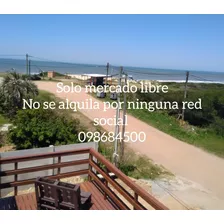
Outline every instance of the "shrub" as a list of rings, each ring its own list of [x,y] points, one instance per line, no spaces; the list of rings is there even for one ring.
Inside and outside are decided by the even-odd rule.
[[[0,108],[1,112],[5,114],[7,117],[12,118],[14,117],[19,109],[22,109],[23,103],[23,99],[27,99],[32,98],[37,95],[38,95],[38,90],[36,85],[28,80],[27,78],[23,76],[16,73],[11,73],[6,76],[3,81],[1,85],[0,92],[0,103],[1,107]]]
[[[210,128],[214,130],[216,134],[220,135],[220,136],[224,137],[224,119],[218,118],[216,118],[214,122],[210,125]]]
[[[18,111],[18,113],[14,121],[15,128],[12,128],[9,132],[9,138],[11,142],[15,144],[17,149],[25,149],[39,147],[45,147],[51,145],[58,145],[76,143],[78,142],[78,133],[80,130],[79,121],[78,119],[74,119],[67,114],[63,114],[57,111],[46,110],[42,109],[22,110]]]
[[[27,75],[23,76],[25,77],[29,80],[38,81],[36,80],[41,80],[41,79],[40,75]]]
[[[192,109],[193,110],[187,109],[185,111],[185,121],[192,125],[200,127],[206,127],[213,131],[217,134],[223,136],[224,124],[223,126],[224,112],[224,95],[223,97],[224,85],[216,85],[208,84],[210,85],[202,84],[190,84],[189,82],[186,101],[191,101],[196,102],[200,97],[202,101],[202,110]],[[165,111],[170,115],[176,117],[181,112],[182,108],[183,94],[184,94],[183,85],[181,84],[169,84],[169,92],[164,94],[165,93],[154,94],[146,93],[142,93],[139,91],[134,94],[128,94],[128,100],[134,100],[137,98],[141,101],[147,101],[145,102],[154,101],[171,101],[169,102],[177,101],[179,106],[179,110],[172,110],[172,109]]]

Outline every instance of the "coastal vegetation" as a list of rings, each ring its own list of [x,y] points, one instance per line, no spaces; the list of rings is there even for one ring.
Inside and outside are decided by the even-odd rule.
[[[61,145],[65,144],[78,143],[78,139],[77,136],[79,131],[105,131],[101,126],[95,127],[91,121],[81,113],[78,111],[74,113],[72,110],[57,110],[31,109],[24,110],[19,107],[16,107],[16,112],[14,116],[5,112],[6,113],[0,115],[0,119],[1,123],[11,122],[14,126],[6,133],[0,133],[0,148],[6,142],[14,145],[14,148],[18,150],[31,148],[46,147],[50,145]],[[124,159],[120,161],[119,168],[127,175],[139,179],[139,178],[154,179],[166,175],[171,175],[166,169],[154,163],[149,159],[143,156],[135,154],[130,148],[126,147]],[[39,102],[49,102],[53,101],[58,103],[59,99],[54,95],[45,91],[38,91],[36,95],[28,96]],[[101,143],[100,141],[99,146],[99,150],[108,160],[112,161],[113,147],[113,143],[109,142]],[[16,78],[24,80],[25,76],[21,77]],[[17,80],[16,85],[21,85],[21,83]],[[20,99],[16,98],[18,101],[20,104]],[[25,94],[24,97],[28,97]]]
[[[1,106],[0,111],[6,116],[10,118],[14,118],[18,110],[22,109],[23,101],[23,99],[33,98],[34,96],[38,95],[38,90],[35,84],[33,83],[25,77],[15,72],[13,72],[4,77],[3,81],[1,85],[0,94],[0,104]]]
[[[78,119],[74,119],[66,114],[60,113],[57,111],[52,110],[36,109],[29,109],[23,110],[18,111],[17,115],[13,123],[16,126],[9,131],[9,138],[14,145],[16,145],[16,149],[26,149],[31,148],[46,147],[50,145],[64,145],[78,142],[78,133],[80,128]]]
[[[129,109],[128,113],[159,129],[164,132],[169,134],[181,140],[205,149],[220,156],[224,156],[224,151],[223,147],[224,143],[223,132],[222,124],[223,120],[223,106],[224,104],[222,95],[223,91],[223,85],[209,84],[189,84],[187,100],[193,100],[202,98],[202,105],[203,109],[201,111],[195,110],[185,110],[185,121],[179,120],[177,118],[180,111],[176,110],[160,110],[152,112],[143,109],[139,110]],[[50,144],[57,145],[74,143],[78,142],[77,135],[80,130],[87,131],[92,128],[93,124],[86,127],[82,126],[85,119],[79,112],[74,113],[67,110],[56,110],[30,109],[22,110],[18,106],[15,117],[8,116],[6,112],[0,116],[2,123],[10,120],[15,126],[8,132],[8,138],[11,143],[15,145],[16,149],[20,149],[49,146]],[[126,150],[125,160],[120,161],[119,168],[127,175],[136,178],[149,178],[153,179],[165,174],[170,174],[166,170],[155,164],[150,160],[141,155],[137,155],[130,149]],[[151,101],[174,101],[181,102],[183,98],[184,85],[180,84],[166,83],[169,87],[169,92],[164,94],[146,93],[137,92],[128,94],[128,100],[133,101],[137,99],[148,102]],[[37,91],[37,93],[28,97],[40,102],[53,101],[57,102],[57,98],[52,94],[42,91]],[[100,143],[99,150],[107,158],[112,161],[113,144],[107,143]],[[72,115],[80,114],[77,119]],[[103,127],[98,127],[98,131],[102,131]],[[106,100],[112,102],[107,95]]]
[[[189,84],[188,87],[186,100],[195,102],[200,98],[202,102],[202,109],[199,110],[195,109],[186,109],[185,111],[184,122],[177,120],[178,116],[181,112],[181,106],[179,110],[174,110],[170,109],[160,112],[159,110],[156,114],[152,113],[148,114],[144,110],[140,111],[135,111],[131,110],[130,113],[141,118],[149,123],[151,119],[154,125],[160,121],[163,121],[157,126],[162,130],[167,129],[164,131],[172,133],[182,140],[186,140],[190,143],[195,143],[201,145],[203,141],[206,141],[207,136],[211,141],[211,135],[213,139],[214,137],[213,143],[211,148],[209,143],[207,148],[215,153],[224,155],[224,146],[221,147],[220,140],[224,140],[224,85],[218,84]],[[183,99],[183,84],[167,84],[170,85],[170,89],[168,93],[152,94],[146,94],[137,92],[135,96],[128,96],[131,98],[135,97],[140,100],[155,101],[177,101],[180,106]],[[166,127],[167,121],[171,124],[169,128]],[[175,120],[178,123],[175,126]],[[177,129],[178,125],[180,128]],[[206,146],[205,144],[202,146]]]
[[[200,98],[202,102],[202,109],[198,110],[199,109],[186,109],[184,119],[187,122],[191,125],[202,128],[207,128],[218,135],[224,137],[224,129],[219,127],[224,127],[224,85],[218,84],[188,84],[187,96],[186,100],[195,102]],[[177,101],[180,106],[183,99],[183,88],[184,88],[183,84],[167,84],[170,85],[170,89],[168,93],[164,94],[165,93],[155,94],[146,94],[138,92],[135,97],[143,101],[145,100],[150,101],[171,101],[169,102]],[[178,114],[181,113],[181,105],[179,110],[167,110],[168,115],[175,116],[173,117],[178,117]]]
[[[8,133],[8,138],[11,143],[15,146],[17,150],[42,147],[47,147],[50,145],[59,145],[77,143],[79,142],[77,137],[79,131],[83,131],[79,120],[72,117],[67,111],[63,110],[46,110],[42,108],[37,109],[19,109],[16,114],[11,121],[14,127],[11,128]],[[57,102],[57,100],[53,94],[48,93],[44,91],[39,91],[39,93],[34,99],[35,101],[40,102],[48,102],[53,101]]]
[[[78,119],[74,119],[65,112],[67,111],[36,109],[28,109],[24,110],[22,109],[23,103],[23,99],[33,99],[36,101],[42,102],[51,101],[55,99],[54,95],[43,92],[39,92],[37,86],[32,82],[26,76],[15,73],[11,73],[5,76],[1,85],[0,96],[0,121],[3,125],[7,121],[13,124],[7,134],[7,138],[11,144],[15,145],[16,149],[24,149],[38,147],[45,147],[51,145],[56,145],[74,143],[78,142],[77,135],[80,128],[80,123]],[[4,144],[5,135],[1,134],[1,145]]]
[[[4,114],[0,114],[0,127],[5,124],[8,123],[8,119],[4,116],[2,115]]]
[[[125,174],[136,179],[155,179],[161,177],[166,177],[174,175],[160,165],[155,164],[154,162],[147,157],[136,153],[126,145],[124,155],[121,160],[120,160],[118,165],[120,170]],[[99,152],[105,156],[109,161],[112,161],[113,153],[113,144],[109,143],[100,143],[99,146]]]
[[[135,117],[172,136],[178,139],[202,148],[219,156],[224,157],[224,85],[217,84],[189,83],[187,91],[187,101],[197,101],[200,97],[203,105],[201,110],[194,109],[192,110],[186,109],[184,120],[178,119],[179,115],[182,111],[181,105],[178,110],[171,109],[161,110],[156,110],[151,112],[146,109],[130,109],[126,111]],[[127,93],[127,101],[135,101],[137,100],[147,102],[177,101],[180,106],[184,98],[184,84],[180,83],[162,83],[170,88],[167,93],[143,93],[139,90],[135,93]],[[109,98],[108,94],[103,100],[113,103]],[[90,94],[95,97],[96,97],[96,94]],[[121,102],[123,97],[121,93]]]
[[[201,148],[206,150],[219,156],[224,157],[224,84],[191,83],[188,84],[186,101],[192,101],[194,102],[201,98],[202,104],[202,110],[193,109],[193,110],[186,109],[184,120],[178,119],[178,117],[181,112],[181,105],[177,111],[177,109],[156,110],[152,112],[146,109],[131,109],[127,110],[128,113],[164,132],[178,139]],[[139,90],[134,93],[128,93],[127,95],[128,101],[135,101],[137,100],[147,102],[163,102],[168,101],[172,102],[175,101],[180,105],[184,98],[184,83],[168,83],[161,83],[169,87],[169,91],[165,93],[158,93],[142,92]],[[113,101],[109,99],[109,93],[104,100],[112,103]],[[72,82],[64,81],[62,82],[68,85]],[[96,97],[96,93],[91,93],[92,96]],[[140,88],[140,85],[136,85]],[[121,97],[121,103],[122,101],[122,95]]]

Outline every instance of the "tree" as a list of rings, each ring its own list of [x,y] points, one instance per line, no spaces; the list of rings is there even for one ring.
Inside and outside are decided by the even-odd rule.
[[[61,113],[57,111],[49,109],[45,110],[41,108],[39,109],[32,109],[22,110],[18,111],[16,118],[14,121],[14,127],[9,132],[9,138],[11,142],[15,144],[17,149],[26,149],[31,148],[46,147],[50,145],[58,145],[69,144],[78,142],[78,134],[81,129],[79,124],[79,120],[73,118],[67,114]]]
[[[36,85],[29,80],[24,76],[18,74],[18,73],[14,72],[7,75],[4,79],[1,85],[0,92],[0,103],[1,107],[0,110],[9,117],[11,118],[15,116],[17,111],[22,108],[23,103],[23,99],[27,99],[32,98],[37,95],[38,95],[38,89]]]

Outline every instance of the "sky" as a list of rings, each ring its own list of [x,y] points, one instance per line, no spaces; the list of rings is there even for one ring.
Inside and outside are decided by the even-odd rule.
[[[34,56],[60,61],[94,64],[105,64],[108,62],[113,65],[117,65],[169,69],[177,69],[207,71],[224,71],[224,15],[0,15],[0,55],[22,55],[27,53]]]

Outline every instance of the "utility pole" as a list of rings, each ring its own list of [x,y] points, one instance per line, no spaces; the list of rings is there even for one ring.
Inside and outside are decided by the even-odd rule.
[[[187,87],[189,76],[189,71],[187,71],[186,74],[185,88],[184,93],[184,101],[187,97]],[[184,116],[185,110],[186,109],[182,108],[182,116],[181,114],[182,120],[184,120]]]
[[[31,60],[29,60],[28,66],[29,64],[28,69],[29,77],[31,74]]]
[[[127,74],[125,74],[125,79],[124,84],[125,86],[123,96],[124,94],[123,100],[124,98],[123,111],[123,119],[122,134],[121,149],[121,156],[123,159],[124,153],[124,137],[126,122],[126,110],[127,94]]]
[[[107,85],[108,80],[109,68],[109,63],[107,63],[107,71],[106,84]]]
[[[29,70],[29,64],[28,59],[29,61],[29,56],[30,55],[26,54],[26,73],[28,76]]]
[[[115,142],[114,149],[113,158],[113,162],[115,166],[118,166],[118,161],[119,157],[118,150],[118,141],[117,137],[119,133],[119,129],[118,120],[120,117],[120,111],[119,107],[120,103],[120,92],[118,92],[117,95],[117,100],[118,106],[116,112],[116,118],[115,135]],[[118,83],[118,84],[121,88],[121,76],[122,78],[123,67],[120,68],[120,73]]]

